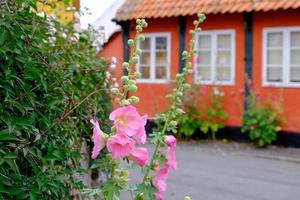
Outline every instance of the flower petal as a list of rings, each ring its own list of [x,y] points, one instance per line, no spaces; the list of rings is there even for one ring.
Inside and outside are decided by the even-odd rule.
[[[90,156],[94,159],[98,156],[102,148],[103,149],[105,145],[105,142],[104,135],[100,128],[98,121],[95,119],[91,119],[90,121],[93,125],[93,137],[94,146],[92,152],[92,156]]]
[[[148,150],[146,148],[140,147],[141,148],[137,148],[133,149],[133,150],[130,155],[129,158],[130,159],[134,162],[138,164],[140,167],[144,167],[148,161],[149,153],[148,155]]]
[[[113,158],[122,158],[130,155],[133,149],[135,144],[133,140],[124,134],[118,134],[109,138],[107,142],[107,148],[108,150],[111,154]]]

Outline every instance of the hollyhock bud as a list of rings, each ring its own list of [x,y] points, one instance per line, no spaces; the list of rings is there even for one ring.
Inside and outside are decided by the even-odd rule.
[[[128,41],[128,45],[130,46],[134,46],[134,40],[130,39]]]
[[[137,87],[136,85],[129,85],[128,88],[130,92],[136,92],[138,88]]]
[[[182,55],[184,58],[188,56],[188,52],[187,51],[183,51],[182,54]]]
[[[165,142],[167,145],[167,162],[170,167],[174,170],[178,169],[177,168],[176,153],[175,154],[176,142],[176,138],[174,136],[170,135],[165,137]]]
[[[132,96],[128,99],[131,104],[137,104],[139,102],[139,98],[136,96]]]
[[[137,49],[137,51],[136,49],[137,55],[141,55],[142,54],[142,50],[141,49]]]
[[[94,146],[92,152],[92,156],[90,156],[94,159],[98,156],[102,148],[103,149],[105,145],[105,138],[104,134],[100,128],[98,121],[95,119],[91,119],[90,121],[93,125],[93,137]]]
[[[113,95],[117,95],[119,93],[119,89],[117,88],[113,88],[112,87],[111,92]]]
[[[138,32],[142,32],[143,29],[142,26],[138,25],[136,27],[136,31]]]
[[[141,78],[141,73],[139,72],[135,72],[134,75],[135,78],[137,79]]]
[[[129,77],[127,76],[122,76],[121,79],[122,83],[124,84],[128,83],[129,79]]]
[[[145,36],[141,34],[141,35],[138,36],[138,38],[140,41],[144,41],[145,40]]]
[[[138,57],[134,56],[133,58],[132,56],[132,62],[133,64],[137,64],[138,62]]]
[[[128,69],[129,67],[129,63],[128,62],[124,62],[122,65],[123,68]]]
[[[193,36],[195,35],[195,31],[194,30],[190,30],[190,35]]]
[[[128,100],[124,99],[123,100],[122,99],[120,103],[121,105],[122,106],[130,105],[130,102]]]

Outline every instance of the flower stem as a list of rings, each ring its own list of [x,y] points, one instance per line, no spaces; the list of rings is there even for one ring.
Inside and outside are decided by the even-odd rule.
[[[162,141],[158,140],[157,139],[155,149],[153,155],[152,153],[152,157],[151,160],[149,164],[149,168],[147,168],[146,172],[143,179],[143,182],[145,182],[148,178],[151,168],[153,165],[156,158],[158,152],[160,148],[161,142]],[[168,125],[168,121],[166,121],[162,130],[160,133],[162,134],[160,135],[165,135],[166,129]]]

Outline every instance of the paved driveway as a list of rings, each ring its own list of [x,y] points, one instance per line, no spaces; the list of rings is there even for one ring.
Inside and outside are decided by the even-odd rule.
[[[231,144],[204,142],[199,143],[179,143],[177,149],[178,170],[175,172],[171,171],[169,176],[168,185],[168,190],[165,195],[165,200],[183,200],[185,195],[190,195],[193,200],[300,200],[300,149],[273,148],[261,150],[253,148],[247,144],[229,143]],[[139,179],[138,173],[132,172],[132,179],[135,181]]]

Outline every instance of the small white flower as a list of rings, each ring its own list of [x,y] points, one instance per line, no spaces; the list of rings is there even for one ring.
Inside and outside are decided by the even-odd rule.
[[[74,37],[78,38],[76,39],[78,40],[80,36],[79,33],[74,33]]]
[[[213,89],[213,94],[216,96],[224,96],[224,92],[222,92],[216,88]]]
[[[119,85],[116,81],[114,84],[114,88],[115,86],[116,88],[120,86]]]
[[[61,35],[65,40],[67,38],[67,34],[66,33],[62,33]]]
[[[56,41],[56,37],[49,37],[48,40],[50,44],[54,44]]]
[[[113,56],[111,59],[111,62],[115,64],[117,63],[117,58]]]
[[[116,68],[116,64],[113,64],[113,62],[110,66],[111,69],[115,69]]]
[[[37,15],[41,17],[45,17],[45,12],[41,12],[37,13]]]
[[[110,79],[111,75],[110,72],[107,71],[106,74],[106,79]]]

